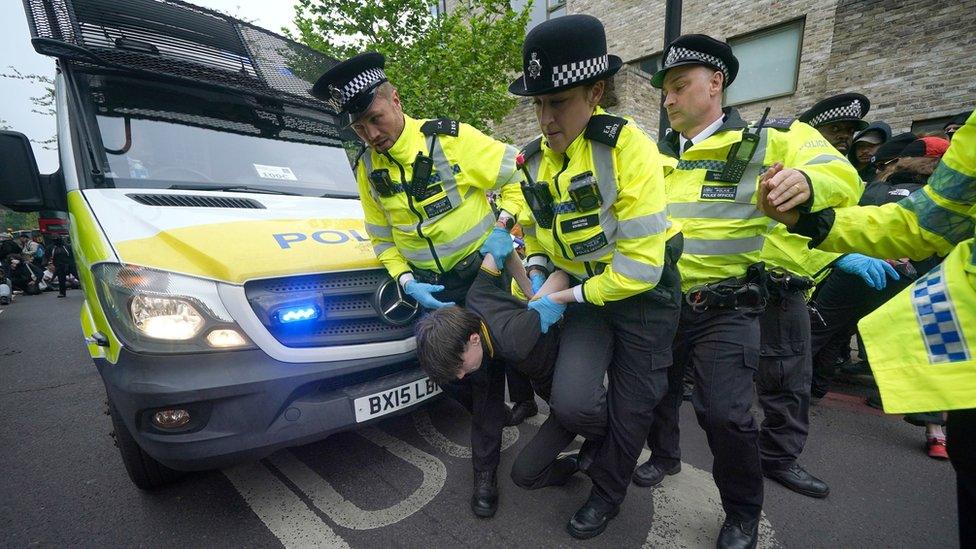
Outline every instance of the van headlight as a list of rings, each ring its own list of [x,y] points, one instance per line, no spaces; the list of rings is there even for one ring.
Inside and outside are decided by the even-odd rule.
[[[215,282],[207,280],[149,268],[113,263],[101,263],[92,268],[100,303],[113,329],[125,345],[139,352],[156,353],[179,353],[250,348],[256,347],[243,333],[221,302]]]

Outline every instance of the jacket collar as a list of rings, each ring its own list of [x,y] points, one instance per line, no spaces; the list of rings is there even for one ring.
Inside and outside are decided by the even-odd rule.
[[[388,154],[402,163],[411,163],[416,155],[416,142],[413,138],[420,130],[422,122],[404,114],[404,126],[402,132],[393,145],[388,151]]]
[[[726,107],[722,109],[724,116],[724,120],[722,124],[712,135],[716,135],[724,131],[739,130],[748,127],[748,123],[745,122],[734,107]],[[679,137],[679,133],[669,128],[665,136],[658,143],[659,149],[662,153],[675,158],[680,158]]]
[[[564,154],[570,158],[575,158],[579,154],[585,150],[587,140],[584,136],[586,132],[586,125],[570,144]],[[547,141],[543,138],[542,145],[542,150],[544,154],[552,155],[557,157],[561,157],[564,155],[556,153],[550,149]],[[603,108],[596,106],[591,117],[603,114],[607,114]]]

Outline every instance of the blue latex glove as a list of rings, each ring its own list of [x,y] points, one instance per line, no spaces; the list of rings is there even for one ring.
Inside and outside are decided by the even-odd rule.
[[[406,293],[412,297],[422,306],[427,309],[435,309],[455,305],[455,302],[442,302],[433,297],[432,293],[440,292],[444,290],[444,285],[434,285],[410,280],[405,284],[404,289]]]
[[[499,269],[502,269],[507,258],[512,252],[514,248],[512,239],[508,231],[496,226],[491,232],[488,237],[479,250],[482,254],[488,254],[492,255]]]
[[[528,308],[536,311],[540,314],[541,331],[545,334],[552,325],[558,322],[566,308],[566,305],[554,303],[548,295],[543,298],[529,302]]]
[[[837,260],[834,264],[837,268],[844,272],[851,274],[855,274],[861,277],[867,285],[876,290],[880,290],[885,288],[887,280],[885,275],[893,280],[898,280],[900,277],[893,267],[885,261],[866,256],[861,254],[852,253],[844,256]]]
[[[546,280],[546,276],[542,273],[537,270],[533,270],[529,277],[531,284],[533,295],[537,293],[542,287]]]

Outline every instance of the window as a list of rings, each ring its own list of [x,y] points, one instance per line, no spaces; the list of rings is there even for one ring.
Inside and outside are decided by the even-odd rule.
[[[946,116],[930,119],[913,121],[911,127],[911,132],[917,135],[922,135],[934,133],[943,133],[944,126],[954,117],[952,116]]]
[[[743,36],[729,39],[729,43],[740,65],[736,80],[725,92],[726,105],[734,105],[793,94],[796,88],[804,27],[804,20],[800,19]]]
[[[650,76],[651,76],[660,69],[662,53],[658,53],[653,55],[633,61],[630,64]]]
[[[566,0],[546,0],[547,15],[547,19],[550,19],[561,16],[566,15]]]

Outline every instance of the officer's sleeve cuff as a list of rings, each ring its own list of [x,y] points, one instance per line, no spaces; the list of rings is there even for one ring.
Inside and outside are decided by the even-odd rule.
[[[400,285],[405,288],[405,286],[409,281],[413,281],[414,277],[413,273],[408,271],[399,275],[397,279]]]
[[[577,303],[585,303],[585,298],[583,290],[583,284],[579,284],[573,288],[573,292],[574,298]]]
[[[798,206],[799,210],[802,212],[810,212],[814,204],[814,186],[808,174],[803,171],[798,169],[797,171],[806,179],[808,186],[810,194],[808,200]]]
[[[835,212],[833,208],[828,208],[818,212],[810,213],[801,213],[797,222],[794,226],[788,229],[791,233],[802,235],[810,239],[808,247],[812,249],[817,247],[827,238],[834,223],[835,217]]]

